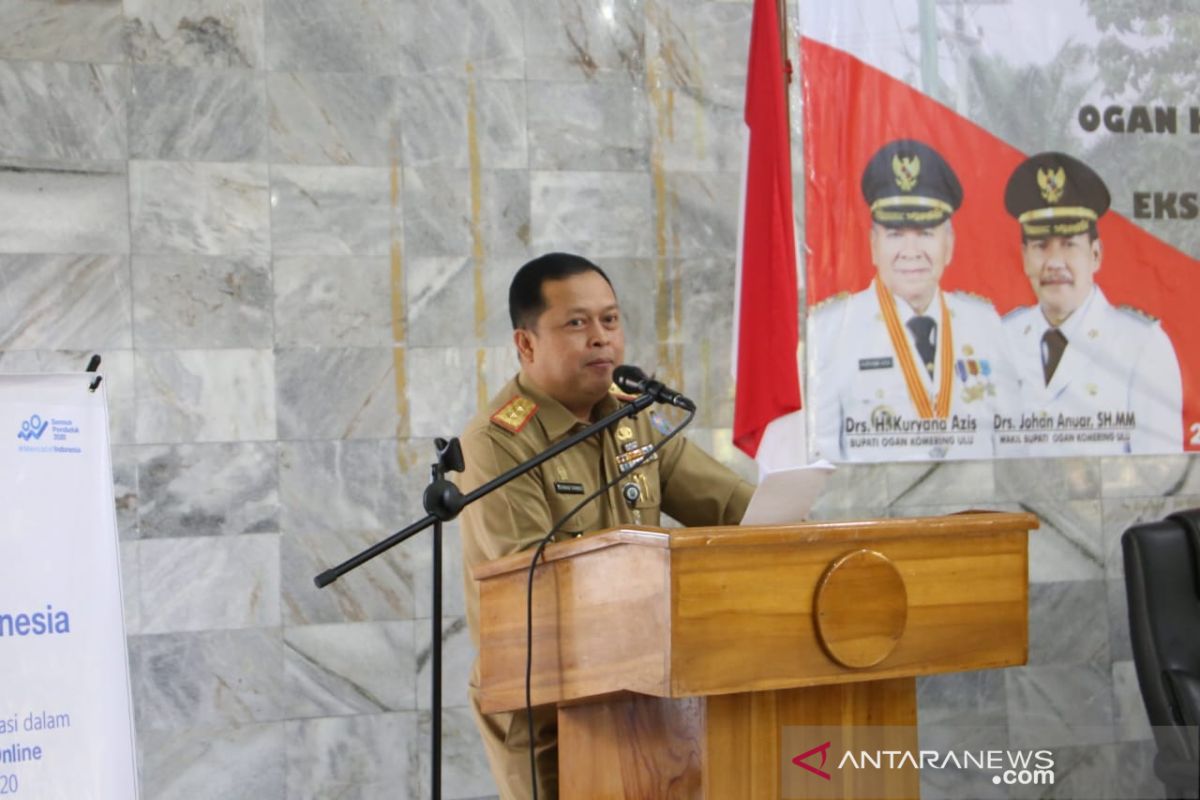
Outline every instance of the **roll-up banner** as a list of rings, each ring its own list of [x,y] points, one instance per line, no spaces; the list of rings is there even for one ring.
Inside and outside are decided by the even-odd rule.
[[[93,374],[0,376],[0,567],[0,800],[30,798],[41,800],[124,800],[138,796],[128,663],[124,627],[107,412],[103,384],[91,392]]]

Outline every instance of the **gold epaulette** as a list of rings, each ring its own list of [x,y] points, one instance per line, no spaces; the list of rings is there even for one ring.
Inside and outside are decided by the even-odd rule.
[[[1126,312],[1139,318],[1145,322],[1152,324],[1160,321],[1157,318],[1142,310],[1132,306],[1126,305],[1121,305],[1116,307],[1122,311]]]
[[[814,312],[836,301],[844,300],[849,297],[851,293],[847,291],[842,291],[823,300],[809,307],[809,313]]]
[[[524,397],[518,395],[511,399],[490,417],[491,422],[513,433],[519,433],[535,413],[538,407],[536,403]]]
[[[625,402],[631,402],[636,399],[636,395],[631,395],[625,392],[617,385],[614,383],[610,385],[609,393],[613,395],[618,399]]]

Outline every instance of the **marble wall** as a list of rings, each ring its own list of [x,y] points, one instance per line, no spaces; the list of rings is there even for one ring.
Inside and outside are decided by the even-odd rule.
[[[390,798],[428,795],[429,542],[415,539],[323,591],[312,588],[311,576],[416,518],[434,437],[454,433],[514,369],[505,306],[507,279],[526,258],[552,248],[583,251],[610,270],[627,310],[631,360],[653,366],[702,405],[693,438],[748,475],[753,467],[728,444],[732,391],[728,373],[748,1],[658,0],[0,0],[0,372],[75,370],[102,352],[108,393],[143,798]],[[1185,457],[860,467],[840,471],[818,512],[825,518],[939,513],[977,506],[1035,510],[1045,526],[1032,537],[1030,666],[921,681],[920,702],[926,722],[1002,726],[1015,739],[1066,748],[1077,781],[1149,747],[1127,639],[1118,536],[1128,524],[1200,503],[1200,476]],[[478,798],[495,793],[465,704],[470,643],[464,627],[459,552],[451,525],[445,573],[445,797]]]

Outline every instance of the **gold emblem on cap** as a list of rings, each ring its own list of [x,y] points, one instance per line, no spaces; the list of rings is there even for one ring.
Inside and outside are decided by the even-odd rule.
[[[1057,203],[1061,198],[1065,190],[1066,179],[1065,170],[1061,166],[1055,171],[1039,168],[1037,172],[1037,182],[1042,196],[1049,203]]]
[[[964,356],[970,356],[974,354],[974,350],[972,346],[968,344],[965,344],[962,349]]]
[[[910,192],[916,185],[920,170],[920,158],[916,155],[906,158],[901,158],[897,153],[892,160],[892,166],[897,185],[903,192]]]

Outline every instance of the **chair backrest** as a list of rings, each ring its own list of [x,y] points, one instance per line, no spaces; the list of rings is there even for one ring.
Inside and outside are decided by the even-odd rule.
[[[1131,640],[1140,689],[1159,749],[1155,770],[1168,786],[1180,786],[1179,779],[1196,774],[1200,757],[1197,751],[1195,727],[1200,725],[1200,508],[1169,515],[1164,521],[1134,525],[1123,534],[1122,540]],[[1189,778],[1190,790],[1195,792],[1195,778]]]

